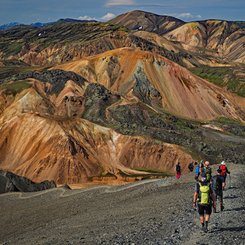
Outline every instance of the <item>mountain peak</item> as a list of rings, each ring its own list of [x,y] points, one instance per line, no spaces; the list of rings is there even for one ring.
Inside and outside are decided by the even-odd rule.
[[[120,15],[110,21],[111,23],[121,25],[126,27],[131,30],[141,30],[145,31],[154,32],[161,35],[170,31],[184,24],[185,22],[181,20],[174,17],[163,15],[159,15],[152,13],[139,10],[133,10],[135,11],[128,12]]]

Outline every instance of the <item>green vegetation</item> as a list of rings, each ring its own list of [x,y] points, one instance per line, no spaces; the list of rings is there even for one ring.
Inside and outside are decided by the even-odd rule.
[[[8,42],[0,42],[0,50],[8,56],[11,55],[15,55],[19,53],[21,51],[23,44],[21,40],[19,41],[11,41],[10,43],[8,39]]]
[[[11,94],[15,96],[16,94],[21,92],[23,90],[28,88],[32,86],[30,82],[26,80],[22,81],[21,81],[10,83],[5,83],[0,85],[0,89],[4,89],[6,92],[6,94]]]
[[[220,117],[218,118],[213,121],[214,123],[225,124],[239,124],[240,125],[241,124],[240,121],[235,120],[230,118],[222,117]]]
[[[139,168],[134,168],[134,170],[139,171],[150,173],[163,176],[171,176],[173,175],[167,172],[165,172],[158,170],[153,169]]]
[[[244,80],[245,74],[245,67],[213,67],[203,66],[201,67],[196,67],[191,69],[192,72],[197,75],[204,79],[208,80],[210,82],[222,87],[225,87],[228,91],[236,93],[240,96],[245,97],[245,84]]]
[[[225,132],[238,136],[245,137],[245,124],[242,122],[238,120],[228,118],[224,117],[220,117],[212,121],[213,124],[219,127],[224,129]]]
[[[115,32],[116,31],[123,31],[128,32],[127,28],[118,25],[114,25],[110,23],[90,22],[69,22],[59,21],[40,28],[36,28],[28,26],[23,26],[19,27],[17,32],[15,28],[7,30],[4,35],[0,37],[0,51],[2,51],[5,57],[13,56],[19,54],[23,47],[26,52],[34,47],[33,51],[37,52],[37,53],[46,48],[49,47],[62,45],[63,47],[66,45],[83,45],[87,42],[95,42],[100,38]],[[66,54],[69,56],[69,53]]]
[[[4,79],[9,78],[13,76],[14,75],[18,74],[23,73],[34,70],[35,69],[29,66],[24,66],[12,65],[8,65],[10,66],[5,66],[0,68],[0,83],[1,85],[1,81],[6,80]]]

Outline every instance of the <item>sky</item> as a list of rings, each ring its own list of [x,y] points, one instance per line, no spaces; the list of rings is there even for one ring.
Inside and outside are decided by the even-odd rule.
[[[141,10],[163,15],[170,15],[181,19],[185,21],[201,20],[206,19],[245,20],[245,0],[0,0],[0,25],[12,22],[17,22],[27,24],[38,22],[48,22],[55,21],[62,18],[87,19],[88,20],[95,19],[99,21],[106,21],[120,14],[134,10]]]

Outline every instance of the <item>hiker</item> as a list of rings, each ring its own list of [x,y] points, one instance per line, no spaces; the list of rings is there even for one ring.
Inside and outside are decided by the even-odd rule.
[[[201,160],[198,165],[197,161],[196,163],[195,161],[195,165],[197,165],[195,169],[195,180],[198,180],[199,177],[202,169],[203,167],[203,160]]]
[[[219,167],[220,171],[221,169],[221,174],[220,174],[224,179],[224,187],[223,190],[225,188],[226,182],[227,173],[230,174],[230,172],[227,167],[225,161],[222,161],[220,166]]]
[[[181,175],[181,167],[179,161],[176,166],[176,178],[179,179]]]
[[[194,169],[194,166],[192,161],[190,164],[189,162],[188,168],[190,171],[191,173]]]
[[[210,165],[209,161],[205,161],[204,164],[204,165],[201,171],[201,177],[205,177],[208,182],[212,181],[211,180],[212,174],[212,170],[210,166],[208,165]]]
[[[220,207],[221,213],[224,209],[223,202],[223,195],[224,183],[224,179],[221,175],[221,172],[223,172],[219,169],[217,169],[217,175],[213,176],[211,180],[211,184],[212,190],[214,194],[216,202],[216,204],[218,199],[220,203]],[[216,208],[214,208],[214,212],[216,213]]]
[[[194,195],[193,200],[193,206],[195,210],[197,205],[198,205],[198,212],[200,216],[201,228],[205,233],[208,232],[208,224],[212,210],[212,204],[214,209],[216,209],[216,201],[209,183],[205,177],[202,177],[201,180],[196,183]]]

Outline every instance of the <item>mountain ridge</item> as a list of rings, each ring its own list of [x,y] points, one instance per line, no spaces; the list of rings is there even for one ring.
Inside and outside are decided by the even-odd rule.
[[[54,180],[59,184],[70,183],[74,184],[100,180],[109,182],[136,181],[143,178],[162,177],[175,172],[175,164],[180,160],[184,173],[190,161],[206,159],[212,162],[218,162],[224,160],[240,163],[245,158],[244,143],[245,99],[231,92],[236,92],[243,96],[245,70],[239,60],[243,60],[244,49],[242,45],[243,31],[238,25],[220,21],[212,21],[202,24],[198,22],[187,23],[167,17],[163,19],[150,13],[140,12],[139,20],[146,23],[147,31],[136,22],[138,30],[131,30],[118,24],[95,22],[59,21],[43,27],[21,26],[0,32],[0,168],[25,176],[35,181]],[[137,11],[124,16],[127,18],[138,13]],[[158,31],[165,33],[159,36]]]

